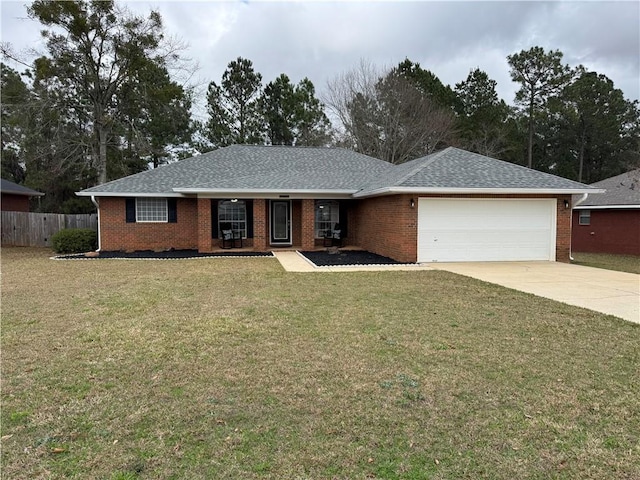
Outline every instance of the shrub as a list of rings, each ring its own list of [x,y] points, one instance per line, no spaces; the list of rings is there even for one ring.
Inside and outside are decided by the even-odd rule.
[[[97,250],[97,233],[91,229],[63,229],[52,236],[52,247],[56,253],[80,253]]]

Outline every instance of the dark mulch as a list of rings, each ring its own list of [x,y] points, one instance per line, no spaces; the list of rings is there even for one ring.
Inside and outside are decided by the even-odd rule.
[[[328,251],[301,251],[300,253],[303,255],[317,266],[346,266],[369,265],[398,265],[403,264],[390,258],[365,251],[356,251],[348,250],[335,253]]]
[[[271,252],[258,252],[236,251],[231,250],[227,252],[201,253],[196,250],[174,250],[158,252],[149,250],[145,251],[126,252],[118,251],[101,251],[99,257],[87,257],[83,254],[57,256],[56,259],[154,259],[175,259],[198,258],[231,257],[263,257],[273,256]]]

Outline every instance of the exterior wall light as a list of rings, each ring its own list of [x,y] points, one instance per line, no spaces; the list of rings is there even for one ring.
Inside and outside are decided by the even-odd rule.
[[[568,209],[569,207],[569,201],[565,199],[564,201],[564,205],[565,209]]]
[[[415,208],[415,202],[414,198],[411,198],[410,201],[410,206],[411,208]]]

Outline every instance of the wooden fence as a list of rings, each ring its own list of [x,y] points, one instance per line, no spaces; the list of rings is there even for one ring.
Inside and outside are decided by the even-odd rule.
[[[24,212],[2,211],[0,227],[2,245],[11,246],[33,246],[46,247],[51,246],[51,237],[60,230],[68,228],[89,228],[97,230],[97,214],[64,214],[42,213]]]

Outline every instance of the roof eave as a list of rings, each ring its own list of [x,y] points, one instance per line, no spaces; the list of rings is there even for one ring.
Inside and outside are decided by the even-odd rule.
[[[221,189],[199,188],[178,188],[173,188],[173,192],[126,192],[84,191],[76,192],[76,195],[82,197],[168,197],[187,198],[191,197],[212,198],[287,198],[292,199],[315,198],[339,198],[346,199],[350,198],[357,190],[351,189],[347,190],[341,189],[293,189],[289,190],[277,189]]]
[[[237,198],[288,198],[293,199],[316,198],[350,198],[358,191],[354,189],[239,189],[217,188],[198,188],[189,187],[185,188],[175,188],[172,190],[185,194],[196,195],[202,198],[226,198],[230,197]]]
[[[8,190],[2,190],[3,195],[4,194],[8,194],[21,196],[32,197],[40,197],[45,195],[44,193],[35,191],[33,192],[16,191]]]
[[[585,193],[592,194],[605,192],[605,190],[588,187],[584,188],[479,188],[469,188],[431,187],[427,188],[419,187],[386,187],[368,191],[361,191],[354,194],[353,198],[362,198],[398,194],[496,194],[500,195],[519,194],[551,194],[555,195],[564,194],[580,194]]]
[[[116,192],[94,191],[88,191],[84,190],[84,191],[75,192],[76,195],[82,197],[151,197],[186,197],[188,196],[180,193],[170,192],[154,192],[150,193],[144,192]]]

